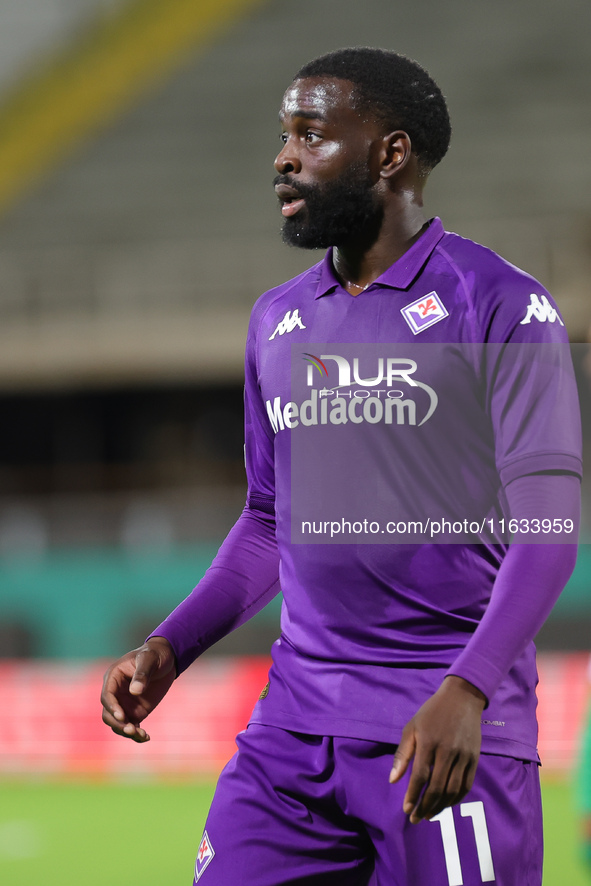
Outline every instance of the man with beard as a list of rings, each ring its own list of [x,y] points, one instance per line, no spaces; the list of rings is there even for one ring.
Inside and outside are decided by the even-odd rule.
[[[282,148],[275,162],[284,240],[302,248],[330,248],[321,263],[261,297],[253,309],[246,350],[246,462],[249,487],[246,507],[203,580],[143,645],[113,664],[104,678],[103,719],[115,732],[140,743],[149,739],[141,723],[197,655],[259,611],[282,588],[284,599],[280,639],[274,644],[270,679],[238,744],[239,751],[221,775],[195,864],[195,880],[222,886],[393,884],[397,886],[474,886],[481,883],[528,886],[541,883],[541,814],[536,745],[534,637],[575,566],[580,467],[578,411],[564,327],[553,301],[538,282],[482,247],[443,230],[440,220],[424,218],[422,192],[430,172],[447,151],[451,126],[440,89],[419,65],[390,51],[360,48],[340,50],[304,65],[285,94],[281,108]],[[450,520],[441,520],[434,540],[435,524],[404,520],[379,508],[382,499],[390,509],[406,502],[426,511],[448,501]],[[369,513],[315,521],[311,505],[326,517],[344,491],[343,507],[362,501]],[[370,355],[378,373],[362,379],[361,363]]]

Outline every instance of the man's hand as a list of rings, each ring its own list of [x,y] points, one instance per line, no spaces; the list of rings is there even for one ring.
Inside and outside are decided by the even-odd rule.
[[[105,674],[101,699],[103,707],[102,720],[116,733],[138,742],[149,741],[149,736],[139,724],[151,712],[167,693],[176,676],[176,662],[174,653],[168,641],[162,637],[152,637],[143,646],[126,654],[112,665]]]
[[[450,676],[445,678],[439,690],[425,702],[403,730],[402,738],[395,755],[389,782],[394,783],[402,777],[414,756],[409,784],[403,803],[403,809],[413,823],[432,818],[445,808],[460,802],[472,786],[479,757],[481,741],[481,714],[487,699],[476,687],[459,677]]]

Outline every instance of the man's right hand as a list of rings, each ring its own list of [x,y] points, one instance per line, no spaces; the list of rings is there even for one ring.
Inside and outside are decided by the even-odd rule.
[[[139,724],[159,703],[170,688],[176,677],[176,659],[170,643],[164,637],[152,637],[142,646],[126,654],[112,665],[105,674],[101,699],[103,707],[102,719],[115,733],[138,742],[149,741],[149,736]]]

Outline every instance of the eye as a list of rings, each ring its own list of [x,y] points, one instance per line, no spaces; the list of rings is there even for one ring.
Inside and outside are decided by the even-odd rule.
[[[284,144],[287,142],[288,138],[288,136],[286,132],[282,132],[279,137],[280,137],[280,141]]]
[[[307,143],[313,144],[320,140],[321,136],[317,133],[310,130],[307,130],[305,138]]]

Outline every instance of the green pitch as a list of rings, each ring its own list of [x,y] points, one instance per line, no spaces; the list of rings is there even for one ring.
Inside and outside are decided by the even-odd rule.
[[[11,782],[0,783],[0,883],[10,886],[29,886],[38,882],[46,886],[128,886],[135,883],[175,886],[189,886],[192,880],[193,863],[214,784],[103,784],[52,782]],[[570,787],[563,783],[546,782],[543,787],[546,822],[546,858],[544,886],[590,886],[591,878],[579,860],[577,841],[578,825]]]
[[[166,886],[188,886],[191,882],[194,862],[214,784],[104,784],[55,782],[39,783],[0,783],[0,883],[10,886],[31,886],[38,883],[47,886],[129,886],[133,884],[150,884]]]

